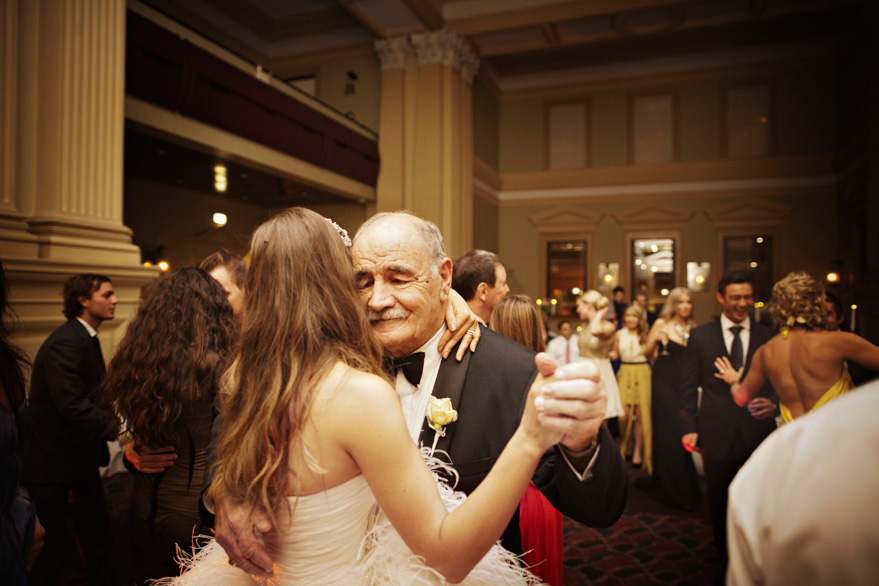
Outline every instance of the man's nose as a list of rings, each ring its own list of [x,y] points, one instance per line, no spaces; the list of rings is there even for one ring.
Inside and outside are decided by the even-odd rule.
[[[379,311],[393,306],[395,302],[393,295],[393,288],[382,280],[376,280],[373,285],[370,297],[368,301],[368,307],[373,310]]]

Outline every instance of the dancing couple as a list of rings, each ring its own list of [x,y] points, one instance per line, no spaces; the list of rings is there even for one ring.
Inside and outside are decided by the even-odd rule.
[[[378,214],[362,226],[350,250],[332,222],[304,208],[291,208],[266,221],[252,236],[238,351],[220,387],[223,423],[209,495],[217,508],[216,540],[198,552],[181,576],[165,581],[174,584],[252,584],[254,579],[273,584],[387,584],[404,583],[527,584],[535,581],[496,540],[518,544],[516,511],[527,486],[532,481],[558,509],[578,521],[599,527],[614,523],[623,510],[626,496],[625,470],[618,449],[602,426],[607,397],[590,362],[559,369],[545,354],[537,355],[486,329],[481,331],[478,352],[464,354],[463,361],[442,360],[437,346],[444,333],[452,264],[445,254],[441,235],[435,225],[404,213]],[[411,362],[391,381],[382,364],[386,353]],[[426,409],[437,400],[448,397],[445,410]],[[443,480],[449,476],[464,493],[454,492]],[[420,376],[409,367],[423,360]],[[447,453],[452,465],[434,457]],[[413,438],[426,447],[420,453]]]

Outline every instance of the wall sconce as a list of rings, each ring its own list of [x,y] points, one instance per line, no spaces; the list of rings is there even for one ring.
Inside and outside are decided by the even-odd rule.
[[[212,217],[212,221],[217,227],[221,227],[227,224],[227,215],[221,212],[215,212]]]
[[[711,262],[687,262],[687,287],[693,292],[702,292],[708,289],[710,281]]]
[[[598,289],[602,289],[607,290],[612,289],[619,284],[619,271],[620,267],[619,263],[598,263]]]
[[[228,184],[227,179],[227,170],[225,166],[221,164],[219,164],[214,167],[215,175],[215,190],[218,192],[225,192]]]
[[[835,283],[839,282],[839,277],[838,273],[834,272],[829,272],[826,276],[826,280],[831,283]]]

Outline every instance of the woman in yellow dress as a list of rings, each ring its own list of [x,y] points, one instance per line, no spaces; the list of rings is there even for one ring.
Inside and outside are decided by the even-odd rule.
[[[623,316],[623,328],[617,331],[612,354],[618,356],[621,362],[617,377],[621,400],[626,414],[620,419],[620,425],[622,438],[620,444],[622,454],[625,459],[631,445],[632,449],[632,465],[638,469],[643,464],[648,474],[652,474],[652,429],[650,417],[651,405],[651,368],[645,353],[647,337],[647,324],[643,309],[637,304],[627,306]]]
[[[741,382],[742,370],[734,370],[726,357],[718,357],[715,363],[719,371],[714,375],[730,384],[733,398],[740,407],[746,405],[768,377],[779,397],[782,423],[786,423],[811,411],[854,388],[844,361],[848,360],[871,369],[879,369],[879,347],[852,333],[826,330],[825,296],[821,283],[805,272],[792,272],[774,286],[770,310],[782,331],[756,351],[747,377]]]

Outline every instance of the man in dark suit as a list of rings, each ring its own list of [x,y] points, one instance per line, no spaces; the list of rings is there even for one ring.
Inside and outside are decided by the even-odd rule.
[[[452,262],[445,254],[441,233],[435,225],[407,213],[392,213],[373,216],[358,230],[352,251],[357,285],[368,317],[383,346],[396,359],[423,360],[422,372],[413,377],[409,368],[397,373],[395,384],[412,437],[430,446],[435,432],[427,426],[424,415],[431,397],[449,397],[459,419],[448,425],[436,448],[446,451],[459,477],[458,488],[467,494],[476,488],[491,468],[518,425],[530,387],[537,375],[534,353],[483,327],[477,352],[465,355],[462,361],[442,360],[437,346],[445,330],[444,318],[452,277]],[[615,522],[625,506],[627,477],[617,446],[601,423],[607,400],[603,388],[595,387],[557,403],[555,417],[567,433],[560,444],[545,456],[534,477],[535,485],[566,515],[588,525],[607,526]],[[504,545],[513,551],[521,551],[518,520],[515,516],[503,536]]]
[[[701,446],[716,546],[725,565],[727,557],[726,538],[727,487],[753,451],[775,428],[774,416],[778,399],[768,381],[747,407],[738,407],[732,399],[729,386],[716,375],[715,358],[727,356],[736,369],[744,365],[746,375],[755,351],[775,334],[772,330],[750,319],[749,315],[754,302],[751,276],[743,272],[729,272],[719,282],[717,298],[723,309],[720,319],[692,330],[685,357],[682,390],[682,442],[689,451]],[[701,403],[697,411],[699,386],[702,390]]]
[[[34,428],[34,438],[23,467],[23,482],[30,492],[46,532],[44,546],[33,566],[30,576],[30,584],[56,584],[65,553],[67,523],[70,518],[82,545],[90,584],[115,584],[115,574],[110,556],[112,537],[98,467],[108,464],[109,454],[106,441],[115,437],[119,425],[111,410],[101,406],[96,394],[105,373],[105,366],[96,331],[103,321],[114,318],[117,299],[110,280],[103,275],[83,274],[69,278],[63,289],[64,313],[68,320],[51,334],[40,348],[34,361],[29,399],[29,406]]]
[[[457,488],[470,493],[485,477],[518,425],[530,387],[537,376],[534,353],[483,327],[478,349],[461,361],[443,360],[437,347],[446,329],[444,319],[452,278],[452,261],[446,256],[442,236],[436,226],[405,212],[373,215],[358,231],[352,248],[357,285],[372,326],[389,355],[409,363],[397,371],[395,385],[412,439],[432,446],[435,431],[426,428],[425,414],[432,395],[450,398],[459,418],[447,426],[436,447],[448,452],[460,479]],[[565,434],[561,443],[545,455],[532,480],[558,510],[579,521],[594,526],[609,526],[619,518],[626,504],[627,474],[619,450],[602,423],[606,407],[606,393],[602,385],[583,379],[564,380],[544,402],[543,424]],[[252,528],[267,531],[271,526],[266,516],[257,512],[250,516],[250,506],[217,501],[216,537],[235,564],[256,575],[266,575],[272,563]],[[517,518],[513,519],[503,535],[504,545],[513,550],[521,549]],[[551,374],[555,365],[541,367],[542,374]],[[469,345],[469,335],[461,343]]]

